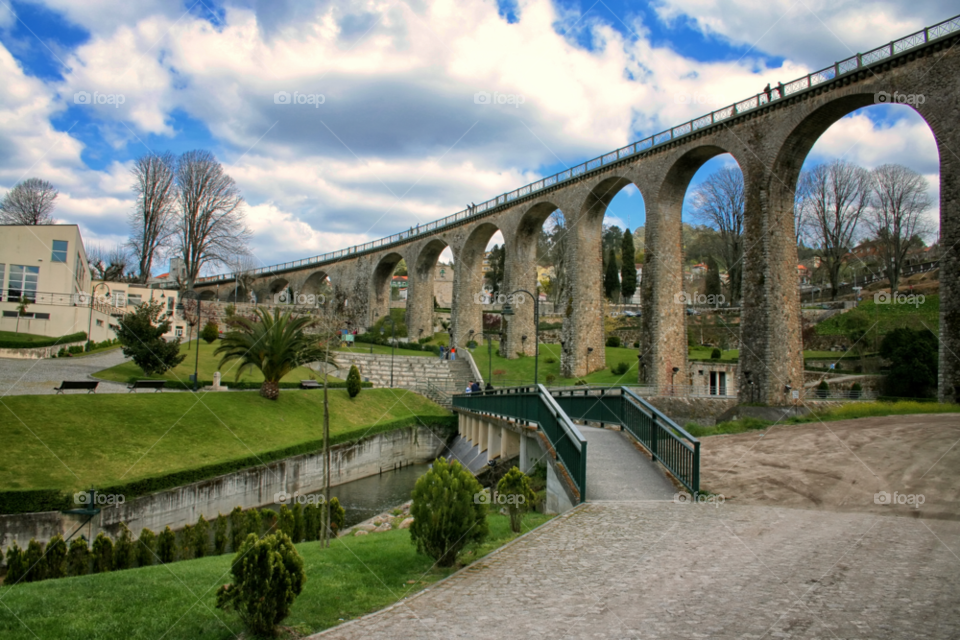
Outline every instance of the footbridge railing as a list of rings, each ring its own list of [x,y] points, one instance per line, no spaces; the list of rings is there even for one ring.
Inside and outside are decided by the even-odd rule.
[[[482,413],[500,416],[538,425],[555,451],[560,462],[576,488],[581,502],[585,500],[586,482],[587,441],[543,384],[535,386],[517,387],[454,395],[452,399],[454,407]]]
[[[638,441],[681,483],[694,495],[699,494],[700,476],[700,441],[628,387],[593,388],[552,390],[552,395],[557,403],[571,420],[618,424]]]

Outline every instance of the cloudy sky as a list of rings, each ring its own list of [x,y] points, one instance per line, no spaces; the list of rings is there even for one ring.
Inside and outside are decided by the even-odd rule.
[[[215,153],[245,194],[255,257],[262,265],[297,259],[381,237],[446,215],[753,94],[769,82],[787,81],[952,16],[957,6],[945,0],[856,2],[849,0],[661,0],[653,2],[440,0],[383,1],[212,0],[50,0],[24,3],[1,0],[0,17],[0,194],[31,175],[47,179],[60,189],[56,219],[81,225],[85,240],[109,245],[126,239],[126,218],[133,205],[130,170],[133,159],[145,153],[206,148]],[[936,196],[939,156],[925,123],[906,106],[874,106],[851,115],[834,125],[818,142],[807,162],[843,157],[868,167],[898,161],[926,175]],[[610,221],[635,227],[644,222],[641,197],[624,191],[611,206]],[[695,183],[724,163],[719,157],[698,173]],[[478,92],[500,95],[500,102],[478,103]]]

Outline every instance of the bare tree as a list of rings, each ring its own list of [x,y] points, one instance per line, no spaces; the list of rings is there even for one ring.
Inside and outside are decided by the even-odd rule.
[[[873,203],[866,217],[867,225],[877,242],[878,252],[893,293],[897,292],[902,269],[908,250],[916,245],[916,237],[930,233],[932,229],[922,215],[933,205],[928,192],[928,181],[915,171],[898,164],[884,164],[872,170]]]
[[[110,248],[106,248],[97,243],[91,243],[85,248],[92,279],[112,282],[131,281],[136,280],[131,273],[132,269],[132,257],[123,245],[116,245]]]
[[[128,243],[139,270],[138,281],[145,284],[150,277],[154,259],[160,257],[163,250],[169,243],[175,231],[176,200],[175,175],[175,157],[169,152],[161,155],[153,154],[144,155],[137,159],[131,172],[135,178],[134,191],[138,197],[136,207],[130,216],[131,236]]]
[[[0,223],[14,225],[44,225],[55,224],[52,216],[58,192],[50,182],[37,178],[30,178],[15,185],[0,202]]]
[[[695,219],[714,228],[719,232],[722,243],[722,259],[728,271],[731,300],[735,302],[741,298],[742,282],[744,207],[745,200],[743,175],[739,167],[725,167],[710,176],[694,189],[691,198],[691,212]]]
[[[837,299],[841,267],[857,237],[858,224],[870,206],[871,198],[871,178],[869,172],[854,164],[838,159],[830,163],[817,165],[801,174],[798,190],[800,205],[808,225],[810,235],[814,242],[831,285],[831,299]]]
[[[176,187],[178,198],[177,233],[180,251],[186,272],[186,287],[191,290],[201,270],[206,264],[228,264],[233,257],[247,252],[246,246],[251,234],[245,225],[242,206],[244,201],[233,179],[224,172],[222,166],[210,152],[200,150],[184,153],[178,160],[176,170]]]

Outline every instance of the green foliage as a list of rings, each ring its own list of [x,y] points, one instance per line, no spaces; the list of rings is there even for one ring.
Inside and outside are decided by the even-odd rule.
[[[247,511],[246,514],[246,524],[245,531],[246,535],[254,534],[259,538],[262,531],[262,518],[259,510],[255,508]]]
[[[73,540],[70,545],[67,558],[68,569],[71,576],[79,576],[88,574],[90,570],[90,550],[85,539],[78,537]]]
[[[132,536],[129,530],[125,525],[121,525],[121,532],[116,541],[113,551],[113,570],[122,570],[131,568],[135,566],[136,554],[135,544],[132,539]]]
[[[238,550],[246,536],[246,520],[245,515],[241,506],[236,506],[231,512],[229,516],[230,526],[230,548],[234,553]]]
[[[622,259],[620,289],[624,300],[631,298],[635,293],[637,288],[636,269],[634,262],[630,260],[630,256],[635,256],[636,252],[634,246],[633,235],[628,227],[624,232],[621,247],[621,255]]]
[[[12,339],[0,338],[0,348],[6,349],[39,348],[52,346],[72,342],[78,342],[86,339],[87,335],[84,331],[59,337],[15,338]],[[65,353],[66,349],[60,349]]]
[[[193,526],[188,524],[183,527],[180,531],[179,538],[181,559],[189,559],[193,557]]]
[[[303,508],[301,504],[298,502],[293,505],[291,510],[293,517],[293,534],[290,536],[294,543],[298,543],[304,540],[304,519]]]
[[[95,539],[92,546],[94,569],[94,573],[103,573],[110,572],[113,568],[113,558],[114,550],[112,541],[101,531]]]
[[[722,356],[722,351],[718,348],[713,348],[711,352],[711,359],[715,360],[719,360]]]
[[[533,507],[537,498],[536,493],[533,491],[529,477],[514,466],[499,481],[497,487],[497,506],[505,504],[510,517],[511,530],[516,533],[520,533],[523,515]]]
[[[630,364],[626,362],[619,362],[611,368],[612,373],[616,375],[623,375],[627,373],[630,369]]]
[[[469,340],[466,345],[468,349],[475,349],[478,345],[478,343],[474,340]]]
[[[317,541],[318,535],[321,525],[321,518],[320,507],[314,503],[310,503],[304,509],[303,515],[304,523],[304,540],[308,541]]]
[[[346,382],[347,382],[347,390],[350,397],[353,398],[359,394],[361,390],[361,382],[362,382],[359,370],[355,365],[352,365],[349,371]]]
[[[605,346],[609,347],[621,347],[621,340],[619,336],[615,336],[610,336],[606,338]]]
[[[205,557],[209,535],[209,525],[201,513],[196,524],[193,528],[191,541],[193,550],[193,554],[195,558],[200,558]]]
[[[224,310],[225,318],[230,319],[236,315],[236,306],[232,303],[225,306]]]
[[[173,562],[177,559],[176,540],[176,535],[168,526],[158,535],[157,546],[157,554],[161,563],[165,564]]]
[[[11,491],[0,491],[0,514],[10,514],[67,509],[72,502],[70,497],[58,490],[41,489],[37,490]]]
[[[544,359],[544,362],[548,364],[553,364],[557,362],[556,358],[551,356]]]
[[[556,376],[552,374],[547,374],[545,378],[545,382],[549,385],[556,381]]]
[[[19,547],[15,541],[7,547],[6,558],[7,572],[4,581],[4,585],[7,586],[16,584],[24,579],[27,567],[25,563],[24,552]]]
[[[25,577],[25,582],[35,582],[45,579],[46,575],[46,564],[44,554],[44,545],[34,539],[31,539],[24,553]]]
[[[288,536],[281,532],[259,539],[253,535],[248,536],[235,557],[231,570],[233,581],[217,590],[217,608],[237,611],[242,622],[253,634],[271,636],[276,634],[277,627],[289,614],[290,608],[306,582],[306,576],[302,559]]]
[[[442,457],[435,460],[431,469],[418,479],[412,494],[411,514],[415,519],[410,528],[411,538],[418,551],[435,559],[440,567],[449,567],[455,563],[458,553],[469,543],[482,541],[488,533],[485,507],[477,498],[483,489],[474,476],[457,461],[450,463]]]
[[[620,287],[617,262],[616,256],[612,248],[608,253],[603,281],[603,287],[605,296],[609,299],[613,298],[618,291]]]
[[[704,292],[705,296],[718,296],[722,295],[722,288],[718,264],[713,257],[708,257],[706,261],[707,269]]]
[[[314,325],[316,320],[307,316],[293,317],[290,312],[281,313],[278,307],[272,314],[258,307],[255,311],[259,321],[255,322],[247,318],[239,317],[231,324],[232,330],[224,336],[213,355],[222,355],[218,368],[234,360],[239,361],[240,366],[236,368],[236,381],[247,369],[256,368],[262,373],[264,379],[259,394],[267,399],[276,400],[279,395],[279,383],[282,378],[303,364],[318,361],[325,362],[332,361],[332,354],[321,347],[316,336],[305,333],[305,329]]]
[[[141,567],[149,566],[153,565],[156,551],[157,538],[153,531],[147,528],[143,528],[138,538],[136,545],[136,551],[137,565]]]
[[[68,550],[62,535],[56,533],[51,539],[47,545],[45,558],[46,568],[46,578],[53,579],[61,578],[66,576],[66,561]]]
[[[295,525],[295,519],[293,514],[286,504],[281,504],[278,517],[278,530],[293,540]]]
[[[221,555],[225,552],[227,541],[228,520],[223,514],[219,514],[214,523],[214,550],[216,555]]]
[[[200,338],[209,344],[212,344],[219,336],[219,328],[217,324],[211,321],[211,322],[206,323],[200,333]]]
[[[898,328],[887,334],[880,345],[880,356],[892,363],[886,378],[886,392],[889,396],[909,398],[929,397],[935,395],[937,387],[938,365],[938,339],[929,329],[914,330],[907,328]]]
[[[166,320],[160,321],[160,317],[166,313],[165,307],[158,302],[150,301],[139,306],[133,312],[125,314],[115,332],[122,346],[123,354],[128,357],[147,375],[161,374],[175,367],[186,358],[186,354],[179,354],[179,341],[168,341],[162,336],[170,330],[170,323]]]
[[[341,505],[337,497],[332,497],[329,502],[329,508],[331,520],[331,524],[330,529],[332,538],[337,536],[343,529],[345,525],[345,510]],[[321,514],[321,527],[323,526],[326,512],[326,508],[321,506],[320,510]]]

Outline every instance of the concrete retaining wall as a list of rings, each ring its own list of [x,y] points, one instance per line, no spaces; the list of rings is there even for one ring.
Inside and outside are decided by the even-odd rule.
[[[0,349],[0,358],[25,359],[37,359],[48,358],[57,355],[61,349],[68,349],[72,346],[85,346],[86,340],[81,341],[59,344],[47,347],[14,349]]]
[[[289,494],[314,492],[323,489],[323,456],[318,453],[292,457],[263,466],[248,469],[137,498],[123,504],[104,508],[91,524],[83,527],[82,534],[94,538],[101,529],[114,537],[119,533],[121,521],[137,536],[144,527],[160,533],[166,526],[176,529],[196,522],[201,514],[208,520],[216,518],[219,513],[227,514],[238,505],[245,508],[258,507],[274,503],[277,492],[285,491]],[[372,436],[357,443],[337,446],[331,449],[331,485],[339,485],[403,465],[429,462],[442,452],[445,441],[427,427],[410,427]],[[23,549],[32,537],[44,543],[58,533],[65,536],[74,531],[81,521],[73,516],[65,516],[57,511],[27,514],[0,515],[0,551],[15,542]]]

